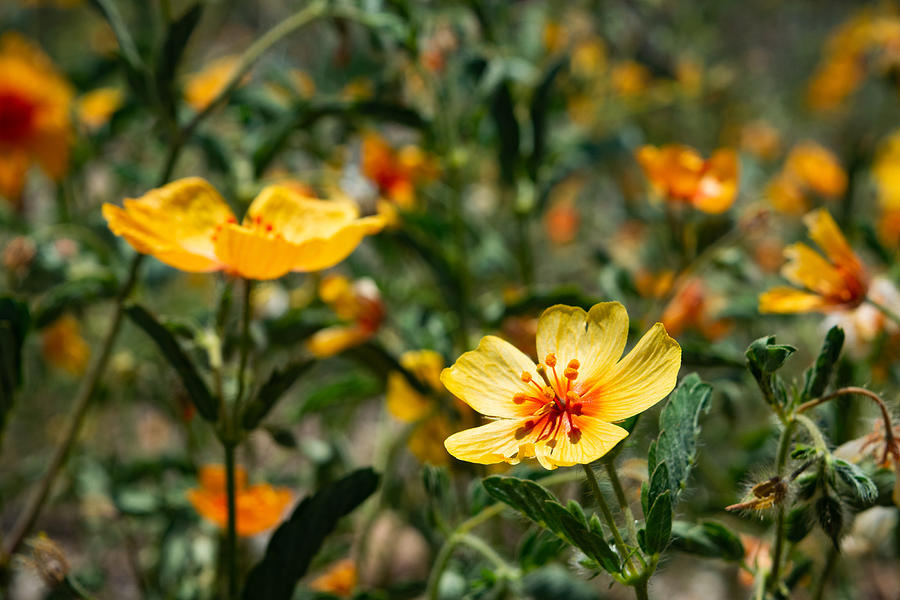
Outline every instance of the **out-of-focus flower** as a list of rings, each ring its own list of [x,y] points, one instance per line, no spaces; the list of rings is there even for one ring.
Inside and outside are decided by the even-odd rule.
[[[2,262],[3,266],[8,272],[20,277],[24,275],[28,270],[36,254],[37,250],[36,245],[33,240],[25,236],[18,236],[11,239],[4,248],[2,256]]]
[[[312,580],[309,585],[310,589],[315,591],[327,593],[342,598],[347,598],[351,596],[357,584],[357,572],[355,564],[352,559],[346,558],[335,562],[328,566],[324,573]]]
[[[378,331],[385,314],[385,309],[375,282],[367,277],[352,282],[342,275],[333,274],[322,278],[318,291],[320,299],[330,306],[335,313],[345,324],[335,325],[319,330],[309,338],[306,345],[312,354],[320,358],[332,356],[367,341]]]
[[[265,483],[247,486],[247,474],[243,468],[237,466],[235,474],[236,502],[236,531],[239,536],[245,537],[255,535],[271,528],[279,523],[292,498],[291,492],[285,488],[277,488]],[[201,467],[199,474],[200,487],[193,488],[187,492],[188,499],[198,514],[223,529],[227,527],[227,508],[226,475],[223,465],[208,465]]]
[[[893,468],[895,475],[895,483],[892,495],[892,500],[896,506],[900,508],[900,426],[892,426],[892,436],[888,434],[883,420],[877,420],[870,434],[848,442],[835,449],[836,456],[855,462],[859,462],[868,456],[883,468]]]
[[[568,33],[564,25],[557,21],[549,20],[545,22],[542,33],[543,43],[548,53],[553,54],[560,52],[564,49],[568,41]]]
[[[112,87],[105,87],[88,92],[81,96],[77,101],[76,111],[78,116],[78,120],[90,130],[96,130],[108,123],[111,117],[122,105],[124,101],[124,92],[120,88]]]
[[[684,145],[672,144],[661,147],[643,146],[638,150],[636,157],[653,189],[670,202],[688,204],[704,212],[716,214],[728,210],[736,198],[738,185],[738,161],[736,153],[730,149],[718,149],[707,161],[695,150]]]
[[[357,207],[350,203],[319,200],[304,196],[287,187],[275,185],[265,187],[251,204],[240,225],[224,200],[208,182],[200,178],[185,178],[150,191],[140,198],[124,200],[124,209],[105,203],[102,209],[111,231],[122,236],[139,252],[152,255],[164,263],[184,271],[199,272],[223,271],[249,279],[275,279],[291,271],[316,271],[332,266],[347,257],[367,235],[375,233],[383,227],[383,220],[378,216],[359,218]]]
[[[409,449],[421,462],[436,465],[447,465],[448,457],[441,443],[460,424],[475,425],[475,415],[469,406],[454,397],[454,408],[457,418],[453,419],[442,408],[435,397],[424,395],[414,388],[402,373],[392,371],[388,378],[386,397],[388,411],[396,418],[405,423],[419,423],[408,439]],[[430,350],[408,351],[401,356],[400,365],[436,394],[444,394],[445,390],[440,381],[440,373],[444,366],[443,357],[438,353]]]
[[[681,363],[681,348],[660,323],[655,324],[624,358],[620,358],[627,342],[628,318],[625,308],[618,301],[596,304],[588,313],[581,308],[558,305],[547,309],[538,320],[537,353],[545,359],[537,366],[528,357],[506,341],[492,336],[484,337],[476,350],[463,354],[454,365],[441,373],[441,380],[447,389],[482,414],[495,419],[491,423],[456,433],[445,441],[446,449],[458,459],[483,464],[506,462],[514,464],[534,456],[545,469],[589,463],[604,455],[629,434],[626,430],[613,424],[643,411],[660,401],[674,388]]]
[[[878,219],[878,232],[881,242],[891,248],[897,248],[900,244],[900,132],[893,132],[879,147],[873,162],[872,173],[877,186],[878,202],[880,213]]]
[[[561,246],[569,244],[576,238],[581,216],[576,205],[576,199],[584,184],[584,178],[573,177],[565,180],[553,188],[548,201],[549,205],[544,215],[544,227],[548,238],[554,245]]]
[[[671,289],[674,282],[675,274],[671,269],[665,269],[657,272],[653,272],[646,268],[641,267],[634,275],[634,281],[635,287],[639,295],[645,298],[661,298],[668,294]]]
[[[570,62],[571,66],[571,71],[574,76],[583,79],[592,79],[597,77],[605,71],[607,67],[607,51],[606,46],[601,38],[597,37],[593,37],[579,43],[573,48]]]
[[[846,98],[852,94],[860,85],[865,76],[865,72],[862,62],[856,57],[840,57],[833,57],[819,65],[809,84],[806,97],[808,105],[814,110],[822,112],[829,112],[839,108]]]
[[[12,202],[19,203],[27,172],[32,163],[37,163],[51,179],[58,180],[67,172],[71,140],[70,106],[74,95],[70,85],[59,73],[48,57],[36,46],[18,34],[6,33],[0,39],[0,195]]]
[[[440,24],[431,35],[421,42],[420,61],[430,72],[439,73],[443,71],[445,67],[447,56],[455,51],[458,47],[458,42],[457,37],[451,26],[444,24]]]
[[[350,101],[360,101],[372,98],[374,91],[373,82],[367,78],[356,78],[347,83],[342,90],[340,95],[343,100]]]
[[[847,175],[835,154],[815,142],[805,141],[794,146],[788,155],[785,165],[786,172],[797,178],[803,186],[823,196],[830,197],[836,197],[841,195],[845,192],[847,185]]]
[[[52,365],[74,375],[78,375],[83,373],[90,355],[90,348],[81,333],[81,328],[77,319],[70,314],[66,314],[47,327],[42,334],[42,350],[44,358]]]
[[[732,325],[728,320],[712,318],[716,311],[716,299],[711,294],[701,279],[693,277],[683,284],[664,310],[661,320],[670,336],[677,338],[684,330],[693,329],[699,332],[708,339],[714,341],[720,339],[730,331]]]
[[[184,88],[185,101],[198,112],[203,110],[222,92],[229,81],[234,75],[240,63],[240,58],[236,55],[228,55],[213,60],[200,70],[187,76]]]
[[[642,94],[649,86],[652,79],[652,75],[647,67],[635,61],[627,60],[613,65],[610,74],[612,88],[619,95],[624,98],[629,99],[634,98]]]
[[[797,178],[782,170],[770,180],[765,189],[765,197],[775,210],[784,214],[798,216],[808,212],[810,202]]]
[[[869,275],[827,210],[819,209],[808,214],[804,219],[810,237],[825,253],[824,257],[803,243],[796,243],[787,247],[783,253],[789,262],[782,268],[782,276],[795,285],[806,287],[809,292],[783,286],[770,289],[759,296],[759,310],[763,313],[787,313],[840,310],[858,307],[866,298],[869,285]]]
[[[862,304],[853,309],[831,313],[822,324],[829,329],[836,325],[841,327],[845,334],[845,348],[851,353],[858,357],[862,357],[879,334],[885,332],[894,335],[900,332],[900,327],[893,321],[887,319],[883,312],[871,304]],[[879,304],[895,312],[900,312],[900,292],[888,278],[881,276],[873,277],[867,296]]]
[[[765,121],[758,120],[744,125],[740,133],[740,144],[741,148],[763,160],[770,161],[776,158],[781,149],[781,137],[777,129]]]
[[[738,580],[744,587],[749,588],[753,586],[754,582],[754,576],[761,573],[767,573],[771,567],[771,545],[763,539],[757,537],[744,534],[740,534],[740,539],[745,551],[743,564],[752,569],[749,571],[743,568],[738,571]]]
[[[690,58],[682,57],[678,62],[676,66],[676,78],[682,92],[690,96],[696,96],[701,92],[703,85],[703,70],[700,64]]]
[[[378,188],[380,194],[403,209],[412,209],[416,202],[416,186],[434,178],[437,170],[433,160],[418,146],[408,145],[396,150],[382,137],[376,133],[370,132],[364,135],[362,142],[362,171]]]

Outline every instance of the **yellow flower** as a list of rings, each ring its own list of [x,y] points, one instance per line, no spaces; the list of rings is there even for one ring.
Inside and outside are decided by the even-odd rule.
[[[764,160],[773,160],[778,154],[781,148],[781,137],[777,129],[768,123],[760,120],[746,124],[741,130],[740,135],[740,144],[743,149],[752,154]]]
[[[774,209],[781,213],[798,216],[808,212],[810,203],[799,181],[789,173],[781,171],[770,180],[765,189],[765,196]]]
[[[121,107],[124,101],[124,93],[121,89],[113,87],[106,87],[87,92],[77,100],[77,108],[78,120],[91,130],[95,130],[106,124],[114,113]]]
[[[28,169],[33,162],[37,163],[52,180],[59,180],[67,171],[71,141],[70,106],[73,95],[71,87],[58,72],[47,56],[29,41],[15,33],[8,33],[0,37],[0,195],[15,203],[19,202]]]
[[[446,465],[449,457],[441,445],[442,441],[454,431],[459,422],[475,425],[475,414],[468,405],[454,398],[454,410],[459,418],[453,420],[446,412],[442,411],[435,398],[424,396],[409,383],[404,375],[398,372],[391,372],[388,377],[386,397],[388,411],[396,418],[405,423],[419,423],[408,439],[408,448],[421,462],[436,465]],[[401,365],[425,385],[436,393],[444,393],[445,389],[440,380],[440,375],[444,365],[443,357],[437,352],[430,350],[404,352],[400,359]]]
[[[326,571],[311,581],[309,585],[310,589],[320,592],[324,592],[342,598],[346,598],[351,596],[357,584],[358,575],[354,561],[348,558],[346,558],[331,564]]]
[[[803,243],[795,243],[785,249],[784,254],[789,261],[782,269],[782,275],[795,285],[802,286],[811,291],[804,291],[785,286],[775,287],[759,296],[759,310],[763,313],[790,313],[855,308],[865,300],[869,285],[869,278],[865,269],[828,212],[822,208],[807,214],[804,218],[810,237],[825,253],[824,257]]]
[[[339,318],[349,323],[327,327],[316,332],[307,342],[307,347],[314,356],[321,358],[332,356],[368,340],[376,333],[384,317],[385,311],[378,288],[370,278],[363,278],[352,282],[340,275],[335,274],[324,277],[319,286],[319,297],[328,304]]]
[[[124,237],[139,252],[155,256],[159,260],[182,271],[195,272],[223,271],[249,279],[274,279],[293,271],[317,271],[334,265],[348,256],[365,236],[379,231],[384,226],[380,217],[358,218],[358,207],[349,203],[325,201],[307,197],[288,187],[273,185],[265,187],[251,204],[240,225],[224,200],[208,182],[200,178],[185,178],[153,190],[140,198],[124,200],[125,209],[109,204],[103,204],[103,213],[112,232]]]
[[[793,176],[804,186],[823,196],[832,197],[840,196],[845,192],[847,185],[847,175],[835,154],[815,142],[806,141],[798,144],[791,149],[786,161],[785,170]]]
[[[626,430],[613,424],[644,411],[664,398],[674,388],[681,362],[681,348],[660,323],[655,324],[626,356],[620,358],[627,342],[628,318],[625,308],[618,301],[595,304],[588,313],[581,308],[558,305],[547,309],[539,319],[537,337],[538,356],[544,356],[543,363],[536,365],[524,354],[506,341],[493,336],[484,337],[476,350],[463,354],[454,365],[441,373],[441,380],[447,389],[482,414],[495,419],[490,423],[452,435],[444,442],[448,452],[460,460],[484,464],[506,462],[514,464],[525,458],[535,457],[545,469],[589,463],[603,456],[628,434]]]
[[[214,60],[200,70],[188,76],[184,88],[184,94],[186,102],[199,112],[206,108],[218,95],[225,87],[235,72],[239,64],[239,57],[235,55],[228,55]]]
[[[695,150],[684,145],[671,144],[662,147],[644,146],[639,149],[636,156],[637,160],[654,189],[671,202],[688,204],[704,212],[715,214],[728,210],[736,198],[738,182],[738,161],[736,153],[730,149],[720,149],[714,152],[710,159],[706,160]]]
[[[652,75],[647,67],[635,61],[628,60],[616,64],[612,67],[610,75],[612,87],[618,94],[624,98],[633,98],[638,96],[648,88],[652,79]]]
[[[68,314],[61,317],[45,329],[42,335],[42,349],[44,358],[51,364],[74,375],[78,375],[84,372],[90,353],[90,348],[81,334],[81,328],[79,322],[74,316]]]
[[[285,488],[277,488],[265,483],[247,486],[247,474],[243,468],[237,466],[235,475],[236,499],[236,530],[238,535],[243,537],[255,535],[271,528],[278,524],[292,498],[291,492]],[[197,512],[204,518],[224,529],[227,525],[227,502],[225,469],[222,465],[206,465],[200,469],[199,476],[200,487],[189,490],[187,494],[189,500]]]

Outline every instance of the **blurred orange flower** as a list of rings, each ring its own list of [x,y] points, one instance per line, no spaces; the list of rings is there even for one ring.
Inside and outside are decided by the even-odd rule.
[[[380,194],[404,209],[412,209],[416,204],[416,186],[436,177],[436,167],[432,159],[419,147],[412,145],[407,145],[396,151],[385,139],[376,133],[370,132],[364,135],[362,142],[362,171],[378,188]]]
[[[781,149],[781,137],[777,129],[765,121],[754,121],[747,124],[741,129],[740,136],[740,142],[741,148],[763,160],[769,161],[775,159]]]
[[[628,435],[626,430],[613,424],[646,410],[667,396],[674,387],[681,364],[681,348],[660,323],[655,324],[626,356],[622,357],[628,335],[628,317],[624,306],[617,302],[595,304],[588,313],[581,308],[559,305],[547,309],[538,320],[537,354],[546,358],[538,365],[508,342],[493,336],[484,336],[477,349],[461,355],[454,365],[441,373],[441,381],[449,391],[479,412],[495,419],[488,424],[456,433],[445,440],[447,451],[460,460],[484,464],[503,462],[514,463],[534,456],[545,469],[589,463],[601,457]]]
[[[6,33],[0,39],[0,195],[15,203],[19,203],[27,172],[32,163],[37,163],[51,179],[58,180],[67,172],[71,140],[70,106],[74,94],[69,84],[59,73],[48,57],[36,46],[18,34]]]
[[[90,353],[90,348],[81,333],[81,327],[79,322],[73,315],[67,314],[58,319],[44,330],[42,334],[42,350],[44,358],[52,365],[74,375],[79,375],[84,372]]]
[[[292,498],[291,492],[285,488],[277,488],[265,483],[247,486],[247,474],[243,468],[237,466],[235,475],[236,481],[236,530],[238,535],[243,537],[255,535],[273,527],[279,523]],[[227,501],[225,468],[221,465],[207,465],[202,467],[199,472],[200,487],[191,489],[187,493],[188,499],[198,513],[204,518],[224,529],[227,525]]]
[[[104,87],[86,93],[78,99],[76,109],[79,121],[90,130],[96,130],[108,123],[111,117],[122,105],[124,101],[124,92],[120,88],[110,87]]]
[[[105,203],[102,209],[111,231],[122,236],[139,252],[152,255],[166,264],[187,272],[222,271],[249,279],[274,279],[293,271],[316,271],[332,266],[347,257],[367,235],[375,233],[383,227],[383,220],[378,216],[358,218],[358,208],[351,203],[319,200],[305,196],[290,187],[271,185],[264,188],[252,202],[240,225],[224,200],[208,182],[201,178],[185,178],[153,190],[138,199],[125,199],[124,209]]]
[[[854,308],[860,305],[866,298],[869,286],[869,275],[827,210],[819,209],[805,216],[804,221],[809,231],[809,236],[825,252],[825,257],[803,243],[792,244],[783,251],[789,262],[782,268],[782,275],[792,283],[807,288],[810,292],[783,286],[773,288],[759,296],[759,310],[763,313],[792,313]]]
[[[342,275],[332,274],[323,278],[319,285],[318,293],[323,302],[329,305],[338,317],[349,323],[327,327],[316,332],[307,342],[307,347],[316,357],[323,358],[332,356],[366,341],[376,333],[385,315],[385,310],[378,288],[370,278],[359,279],[352,282]]]
[[[804,141],[794,146],[788,155],[785,165],[786,171],[795,177],[806,187],[821,195],[829,197],[836,197],[841,195],[845,192],[847,185],[847,175],[835,154],[817,143],[809,141]]]
[[[455,421],[461,422],[466,425],[476,424],[475,414],[469,406],[454,397],[454,409],[459,419],[451,419],[449,415],[441,409],[436,398],[423,395],[412,386],[403,374],[393,371],[388,377],[386,399],[388,411],[402,423],[419,423],[409,437],[407,445],[414,456],[424,463],[441,466],[448,464],[448,456],[441,442],[454,431]],[[440,375],[444,365],[444,358],[433,350],[407,351],[400,358],[401,365],[427,387],[438,394],[443,394],[446,390],[440,380]]]
[[[637,97],[648,88],[652,80],[652,75],[647,67],[635,61],[628,60],[613,65],[610,74],[612,88],[622,97],[628,99]]]
[[[357,584],[358,577],[355,562],[347,557],[331,564],[326,571],[311,581],[309,585],[310,589],[315,591],[328,593],[342,598],[346,598],[351,596]]]
[[[720,149],[714,152],[710,159],[706,160],[695,150],[684,145],[671,144],[660,147],[644,146],[638,150],[636,157],[652,187],[669,202],[688,204],[704,212],[716,214],[728,210],[736,198],[738,185],[738,161],[736,153],[730,149]]]
[[[880,213],[878,219],[877,229],[881,242],[891,248],[897,248],[900,244],[900,131],[890,134],[885,141],[880,144],[872,165],[872,173],[876,183]]]
[[[714,341],[720,339],[730,331],[732,323],[724,319],[715,319],[711,316],[715,313],[715,300],[701,279],[697,278],[691,278],[683,284],[664,310],[661,320],[670,336],[677,338],[686,330],[693,329],[699,332],[708,339]]]
[[[213,60],[200,70],[187,76],[184,88],[185,101],[198,112],[204,110],[223,90],[239,66],[240,58],[236,55],[228,55]]]

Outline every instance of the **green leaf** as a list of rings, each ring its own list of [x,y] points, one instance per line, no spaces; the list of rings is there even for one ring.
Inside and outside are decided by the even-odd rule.
[[[825,494],[816,500],[814,507],[815,515],[819,525],[830,538],[836,548],[838,548],[843,526],[843,515],[841,506],[839,501],[828,494]]]
[[[499,143],[498,156],[502,181],[507,185],[514,185],[516,177],[516,171],[520,156],[520,134],[519,125],[515,115],[515,108],[508,80],[502,80],[497,86],[492,94],[490,111],[497,129]]]
[[[79,308],[100,300],[114,297],[118,292],[118,281],[110,274],[84,277],[67,281],[52,288],[39,299],[34,310],[34,324],[36,328],[40,329],[52,323],[66,312]]]
[[[125,308],[126,315],[148,335],[153,339],[164,357],[177,372],[188,394],[201,416],[212,423],[218,419],[218,406],[210,391],[185,352],[169,330],[164,327],[155,317],[140,305],[134,304]]]
[[[652,505],[646,520],[645,539],[646,551],[651,554],[656,554],[662,552],[668,543],[671,536],[673,507],[671,499],[672,493],[668,490],[659,496]]]
[[[757,339],[746,350],[747,365],[757,382],[766,401],[772,405],[783,406],[787,404],[787,397],[783,384],[775,373],[797,349],[791,346],[774,344],[775,335]]]
[[[644,508],[645,512],[649,512],[649,508],[654,504],[657,498],[667,491],[671,491],[670,484],[670,480],[668,468],[666,462],[660,462],[654,470],[650,480],[650,484],[648,488],[647,496]]]
[[[283,522],[273,534],[262,560],[254,566],[247,578],[243,593],[243,599],[290,600],[297,582],[307,571],[313,559],[328,535],[333,531],[339,519],[351,512],[370,496],[377,488],[379,477],[371,468],[363,468],[325,487],[313,495],[305,498],[293,512],[289,519]]]
[[[156,64],[155,76],[157,89],[167,114],[174,116],[175,98],[174,84],[177,67],[180,62],[187,44],[203,13],[203,4],[198,2],[185,11],[181,16],[170,23],[167,29],[164,42]]]
[[[838,491],[849,499],[856,507],[864,508],[873,504],[878,499],[878,489],[873,481],[856,465],[840,459],[835,458],[830,461],[839,484]]]
[[[315,362],[311,360],[301,360],[278,370],[274,370],[266,381],[259,389],[256,394],[245,407],[242,418],[242,423],[245,430],[252,431],[268,414],[279,400],[297,380],[300,376],[307,372]]]
[[[117,3],[112,0],[91,0],[91,4],[98,10],[108,23],[114,34],[118,43],[119,55],[126,73],[126,77],[130,86],[138,99],[146,101],[151,96],[148,92],[146,67],[143,61],[118,9]]]
[[[681,492],[686,486],[687,480],[696,457],[697,438],[700,432],[699,416],[709,410],[712,387],[708,384],[704,383],[696,373],[692,373],[683,379],[661,412],[659,419],[660,433],[653,448],[652,457],[654,464],[647,465],[655,475],[658,465],[665,463],[667,468],[672,507],[676,505]],[[654,499],[647,497],[652,510]]]
[[[529,175],[533,181],[537,181],[538,171],[543,162],[546,149],[547,117],[549,111],[550,95],[555,79],[562,69],[568,62],[568,57],[564,56],[555,61],[547,70],[534,92],[530,107],[530,114],[532,129],[532,150],[528,162]]]
[[[804,400],[818,398],[823,394],[829,382],[835,365],[840,355],[845,337],[844,330],[837,326],[833,326],[827,333],[821,350],[813,366],[806,371],[803,395]]]
[[[787,540],[793,543],[797,543],[801,541],[808,535],[815,523],[815,519],[810,505],[805,503],[793,507],[787,514],[785,518],[785,536]]]
[[[713,521],[704,521],[698,524],[694,524],[683,521],[675,521],[672,525],[672,547],[686,553],[712,558],[719,558],[731,562],[737,562],[742,560],[744,556],[744,549],[739,537],[723,525]]]
[[[0,434],[3,431],[8,412],[12,408],[14,392],[22,382],[22,347],[31,323],[31,319],[28,306],[24,303],[7,296],[0,297]]]
[[[599,529],[591,522],[586,521],[582,508],[576,503],[568,509],[560,504],[551,492],[536,482],[512,477],[492,476],[483,480],[482,484],[491,497],[508,505],[539,525],[551,531],[581,551],[601,567],[611,573],[618,573],[621,568],[619,558],[609,547]]]

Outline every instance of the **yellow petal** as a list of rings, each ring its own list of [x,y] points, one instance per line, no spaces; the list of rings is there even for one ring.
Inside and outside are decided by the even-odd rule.
[[[846,281],[837,268],[807,245],[800,243],[796,243],[785,248],[784,255],[788,258],[788,262],[782,267],[781,275],[796,285],[801,285],[826,297],[839,297],[846,286]]]
[[[629,434],[626,430],[618,426],[590,416],[581,415],[572,417],[574,425],[578,429],[567,434],[564,427],[560,428],[558,435],[553,439],[537,444],[535,448],[536,457],[545,468],[553,469],[560,466],[570,466],[578,464],[588,464],[601,457],[611,450],[616,444]]]
[[[698,185],[698,193],[693,203],[696,208],[711,214],[718,214],[724,212],[730,208],[736,198],[738,183],[738,160],[737,155],[732,149],[720,149],[713,153],[707,164],[709,170],[701,179]]]
[[[279,278],[292,270],[297,263],[300,252],[298,246],[283,239],[267,233],[260,229],[253,229],[230,223],[218,232],[215,242],[215,253],[220,262],[224,264],[229,272],[248,279],[267,280]]]
[[[447,438],[443,444],[449,453],[459,460],[481,464],[492,464],[505,461],[516,465],[521,459],[534,457],[534,443],[538,433],[535,427],[526,428],[526,423],[534,420],[527,418],[518,419],[501,419],[481,426],[456,433]]]
[[[759,295],[759,313],[791,313],[806,312],[822,310],[826,305],[826,301],[822,296],[788,287],[780,286],[771,289]]]
[[[511,344],[495,336],[485,336],[475,350],[463,353],[452,367],[443,370],[440,380],[450,392],[468,404],[479,413],[489,416],[500,417],[517,417],[530,415],[534,408],[531,403],[516,404],[513,400],[514,395],[521,393],[533,395],[536,391],[533,385],[522,382],[521,377],[522,372],[535,373],[535,365],[527,356]]]
[[[621,356],[627,342],[628,316],[625,307],[619,302],[596,303],[588,313],[578,307],[557,305],[547,309],[539,318],[536,342],[539,360],[543,360],[548,353],[555,353],[562,369],[566,368],[570,360],[577,359],[580,363],[578,382],[585,386],[610,368]]]
[[[830,261],[834,264],[842,267],[854,273],[862,273],[863,269],[856,255],[851,248],[843,234],[827,210],[820,209],[807,214],[804,218],[804,222],[809,230],[809,235],[824,252]]]
[[[297,245],[297,252],[293,270],[302,272],[317,271],[331,267],[343,260],[353,252],[365,236],[376,233],[384,227],[385,221],[381,216],[372,216],[356,220],[340,229],[329,237],[323,237],[310,239]]]
[[[607,373],[598,382],[592,389],[582,394],[584,413],[608,422],[620,421],[648,409],[668,395],[675,386],[681,363],[681,349],[678,343],[666,333],[665,327],[660,323],[656,323],[641,339],[633,349]]]
[[[326,358],[340,353],[350,348],[360,345],[371,337],[373,332],[354,325],[346,326],[336,325],[321,329],[311,336],[306,343],[307,349],[318,358]]]
[[[271,225],[274,231],[284,236],[286,240],[295,243],[300,243],[312,238],[324,238],[329,237],[353,221],[358,217],[358,208],[351,202],[318,200],[305,195],[294,188],[283,185],[271,185],[264,188],[250,204],[243,224],[248,225],[261,221],[264,225]]]
[[[424,417],[430,412],[434,410],[433,404],[421,394],[409,383],[404,375],[398,372],[391,372],[388,376],[386,391],[386,402],[389,413],[399,420],[408,423],[416,421]]]

